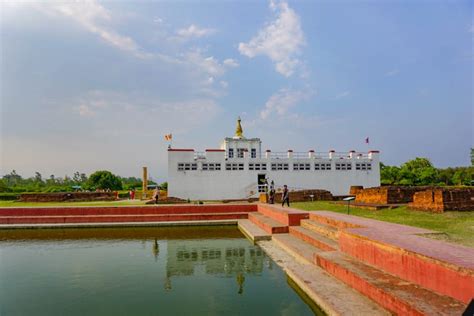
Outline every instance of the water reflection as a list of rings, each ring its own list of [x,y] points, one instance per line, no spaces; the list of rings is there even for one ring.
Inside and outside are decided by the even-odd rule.
[[[203,272],[207,275],[219,275],[223,277],[235,277],[238,287],[238,294],[242,294],[244,290],[245,275],[259,275],[263,272],[264,263],[266,257],[261,249],[252,245],[235,247],[229,247],[229,242],[226,240],[216,240],[212,242],[213,246],[207,246],[199,240],[181,241],[183,240],[168,240],[166,243],[167,250],[166,263],[166,271],[165,290],[172,290],[172,277],[181,277],[192,276]]]
[[[275,315],[279,314],[304,315],[312,314],[311,310],[286,283],[284,272],[257,246],[251,245],[235,227],[223,227],[173,228],[132,228],[20,230],[0,230],[0,315],[20,314],[25,315],[98,315],[105,314],[214,315]]]

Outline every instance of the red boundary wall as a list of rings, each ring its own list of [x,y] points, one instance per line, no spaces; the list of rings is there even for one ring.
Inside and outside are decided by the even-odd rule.
[[[382,269],[387,272],[437,292],[457,299],[465,303],[469,303],[474,292],[474,277],[472,273],[464,269],[453,264],[451,268],[445,263],[402,249],[398,249],[391,245],[384,245],[362,237],[345,232],[341,232],[339,239],[339,245],[341,250],[353,257]]]

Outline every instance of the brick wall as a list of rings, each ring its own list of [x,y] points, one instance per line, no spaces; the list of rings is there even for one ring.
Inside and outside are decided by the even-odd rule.
[[[350,189],[349,195],[355,196],[356,195],[361,191],[363,190],[363,186],[351,186]]]
[[[329,191],[323,190],[302,190],[300,191],[290,191],[289,195],[290,201],[291,202],[299,202],[315,200],[314,201],[326,200],[330,201],[334,200],[332,195]],[[277,192],[275,195],[275,203],[281,203],[282,193],[283,192]],[[315,197],[311,198],[311,196],[312,195]]]
[[[413,201],[413,197],[415,193],[426,189],[429,187],[414,187],[392,186],[384,186],[380,187],[368,188],[360,190],[356,193],[356,202],[360,203],[375,204],[399,204],[408,203]]]
[[[467,188],[433,188],[420,192],[415,193],[413,201],[409,206],[414,209],[439,213],[446,211],[474,211],[474,188],[469,187]]]
[[[109,201],[117,199],[114,192],[61,192],[59,193],[28,193],[20,195],[20,201],[25,202],[51,202],[74,201]]]

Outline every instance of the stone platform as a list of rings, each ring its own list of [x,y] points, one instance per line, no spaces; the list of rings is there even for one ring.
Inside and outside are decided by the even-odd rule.
[[[423,235],[437,233],[429,230],[384,222],[326,211],[309,212],[306,219],[300,214],[299,225],[288,226],[288,233],[271,234],[271,242],[293,256],[294,260],[317,267],[377,303],[391,313],[403,315],[460,315],[474,295],[474,249],[423,237]],[[271,219],[274,212],[274,219],[292,213],[290,209],[281,210],[277,207],[271,207],[273,213],[265,212]],[[311,283],[320,281],[316,278],[307,273],[304,278]],[[298,275],[294,270],[289,275]],[[320,292],[312,295],[321,296]],[[319,274],[312,270],[315,276]],[[265,210],[270,207],[266,205]]]
[[[257,204],[216,204],[214,205],[189,205],[157,206],[132,206],[110,207],[40,207],[4,208],[0,208],[0,225],[7,227],[10,225],[61,224],[89,224],[93,223],[97,224],[130,223],[176,222],[177,221],[213,221],[247,219],[249,212],[257,212]]]

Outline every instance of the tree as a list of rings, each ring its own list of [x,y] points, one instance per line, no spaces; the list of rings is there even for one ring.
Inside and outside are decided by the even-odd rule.
[[[471,156],[470,154],[471,160],[471,166],[474,166],[474,148],[471,148]]]
[[[97,171],[91,174],[87,182],[87,187],[91,189],[99,189],[122,190],[122,182],[120,178],[109,171],[101,170],[103,171]]]
[[[381,182],[382,184],[387,185],[394,185],[398,184],[400,177],[400,168],[396,166],[387,166],[380,162]]]
[[[456,170],[452,178],[452,180],[453,184],[458,185],[471,185],[471,184],[474,179],[474,167],[468,167],[466,168],[456,168]]]
[[[438,177],[438,173],[437,169],[433,167],[432,163],[426,158],[420,158],[418,157],[403,164],[400,169],[401,173],[401,177],[400,184],[405,185],[428,185],[436,183]]]
[[[163,190],[167,191],[168,187],[168,182],[164,182],[160,184],[160,188]]]
[[[35,172],[35,177],[34,175],[35,182],[40,183],[42,183],[43,182],[41,173],[37,172]]]

